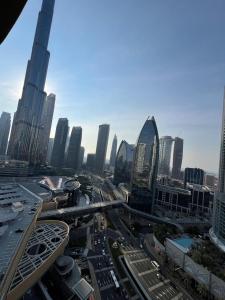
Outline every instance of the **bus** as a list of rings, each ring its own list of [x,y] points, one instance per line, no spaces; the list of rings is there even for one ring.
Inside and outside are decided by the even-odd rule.
[[[112,269],[110,272],[116,288],[117,289],[120,287],[115,275],[114,271]]]
[[[152,265],[157,269],[155,270],[159,270],[160,269],[160,265],[155,261],[151,261]]]

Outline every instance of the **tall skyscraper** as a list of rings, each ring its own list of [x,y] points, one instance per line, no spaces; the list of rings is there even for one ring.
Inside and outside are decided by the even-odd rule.
[[[158,173],[161,175],[169,175],[170,171],[170,170],[171,150],[173,141],[173,138],[170,136],[164,136],[160,138],[159,143],[159,168]]]
[[[139,135],[135,149],[134,153],[134,157],[132,177],[131,195],[129,200],[129,204],[132,208],[146,212],[151,214],[154,202],[155,188],[157,176],[159,155],[159,143],[158,132],[156,124],[154,117],[150,118],[152,119],[147,119]]]
[[[6,153],[8,141],[10,128],[11,122],[11,117],[10,113],[4,112],[2,112],[0,119],[0,155],[5,155]]]
[[[130,184],[132,171],[133,162],[134,150],[134,145],[132,145],[128,144],[125,140],[122,140],[118,150],[115,163],[114,176],[114,182],[117,186],[119,183],[123,183]]]
[[[46,96],[44,90],[50,54],[47,49],[49,38],[54,7],[54,0],[43,0],[41,10],[39,13],[37,25],[30,60],[28,61],[22,95],[21,99],[19,101],[16,113],[14,115],[13,125],[12,127],[8,154],[14,159],[28,161],[32,164],[37,164],[41,163],[42,157],[41,153],[42,149],[42,144],[41,142],[43,127],[41,123],[44,104]]]
[[[67,154],[66,165],[68,168],[72,168],[76,170],[78,169],[79,165],[79,160],[81,143],[82,135],[82,128],[80,127],[73,127],[71,132],[69,144]]]
[[[50,165],[52,153],[54,142],[54,138],[49,138],[48,146],[47,155],[47,161]]]
[[[180,137],[175,137],[174,142],[173,160],[172,173],[172,178],[176,179],[180,179],[181,177],[181,168],[183,156],[183,139],[179,138]]]
[[[80,148],[79,161],[78,170],[81,170],[82,168],[84,157],[85,149],[82,145]]]
[[[203,185],[204,181],[204,171],[202,169],[196,168],[185,168],[184,175],[184,185],[186,188],[187,183],[194,184]]]
[[[43,128],[41,141],[42,145],[42,152],[41,150],[42,156],[41,160],[44,164],[46,162],[47,156],[49,139],[51,128],[54,110],[55,104],[55,95],[53,94],[49,94],[46,98],[44,104],[42,116],[42,124]]]
[[[93,172],[95,169],[95,154],[92,154],[91,153],[87,154],[87,156],[86,169]]]
[[[110,167],[113,167],[114,169],[115,165],[117,150],[117,137],[115,134],[113,140],[112,145],[110,157]]]
[[[214,243],[221,249],[225,252],[225,89],[224,91],[223,109],[222,122],[221,142],[220,149],[219,174],[218,186],[218,190],[215,193],[213,207],[213,225],[211,229],[210,230],[210,236]]]
[[[60,118],[57,124],[53,147],[51,161],[51,165],[55,167],[62,167],[64,163],[64,159],[66,142],[67,137],[68,133],[68,119],[66,118]]]
[[[98,137],[96,149],[95,165],[95,169],[96,173],[101,174],[103,173],[104,169],[106,156],[108,141],[110,126],[107,124],[101,124],[103,125],[99,125]]]

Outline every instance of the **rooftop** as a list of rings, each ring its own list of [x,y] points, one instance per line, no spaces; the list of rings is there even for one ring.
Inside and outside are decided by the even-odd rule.
[[[19,184],[12,183],[8,184],[1,183],[0,186],[0,243],[1,244],[0,251],[0,287],[4,283],[6,279],[9,267],[13,262],[14,264],[14,259],[23,242],[25,238],[26,232],[35,224],[33,224],[37,217],[40,212],[42,204],[42,199],[36,195],[30,192],[25,188]],[[13,204],[15,202],[20,202],[21,204],[19,210],[15,211]]]

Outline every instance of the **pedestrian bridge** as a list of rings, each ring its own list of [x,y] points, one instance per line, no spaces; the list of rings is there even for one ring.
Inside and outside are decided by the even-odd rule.
[[[142,212],[132,208],[128,205],[127,204],[125,200],[121,200],[107,201],[95,203],[86,206],[78,207],[80,206],[69,207],[53,210],[46,211],[42,212],[39,218],[40,219],[52,219],[50,218],[59,219],[63,219],[67,217],[77,217],[82,216],[88,214],[92,214],[97,212],[101,212],[110,209],[123,207],[125,209],[131,214],[135,215],[136,217],[140,217],[156,223],[162,223],[174,226],[181,231],[183,231],[183,226],[179,224],[173,222],[165,218],[161,218],[153,215]]]
[[[45,211],[41,213],[39,219],[49,219],[51,218],[62,219],[66,217],[77,217],[85,215],[103,211],[109,209],[117,208],[121,207],[124,202],[125,204],[125,200],[116,200],[109,202],[109,201],[94,203],[87,206],[78,207],[80,206],[69,207],[58,209]]]

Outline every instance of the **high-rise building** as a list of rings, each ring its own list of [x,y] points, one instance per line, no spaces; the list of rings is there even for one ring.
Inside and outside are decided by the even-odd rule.
[[[117,137],[115,134],[113,140],[112,145],[110,157],[110,167],[113,167],[114,169],[115,165],[117,150]]]
[[[82,168],[84,157],[85,149],[82,145],[80,148],[79,161],[78,169],[81,170]]]
[[[94,171],[95,169],[95,154],[87,154],[87,156],[86,169],[90,171]]]
[[[180,137],[175,137],[174,142],[173,160],[172,173],[172,178],[176,179],[180,179],[181,177],[181,168],[183,156],[183,139],[179,138]]]
[[[203,185],[204,181],[204,171],[202,169],[196,168],[185,168],[184,175],[184,185],[186,188],[187,183],[202,185]]]
[[[51,165],[55,167],[62,167],[64,163],[64,159],[66,142],[67,137],[68,133],[68,119],[66,118],[60,118],[57,124],[53,147],[51,161]]]
[[[218,185],[217,192],[215,192],[214,202],[213,207],[213,225],[211,229],[210,230],[210,236],[214,243],[221,249],[225,252],[225,89],[224,92],[223,108],[222,123],[221,141],[220,150],[219,173]]]
[[[152,119],[147,119],[139,135],[135,149],[134,153],[134,157],[132,177],[131,195],[129,200],[129,204],[132,208],[146,212],[151,213],[153,208],[156,182],[158,169],[159,151],[159,143],[158,132],[156,124],[154,117],[150,118]]]
[[[115,163],[114,176],[114,184],[118,185],[119,183],[123,183],[130,184],[131,178],[134,150],[134,145],[129,144],[124,140],[122,140],[118,150]]]
[[[14,116],[13,124],[11,132],[8,154],[14,159],[28,161],[32,164],[37,164],[41,163],[42,157],[41,153],[42,149],[42,132],[44,128],[41,123],[44,104],[46,96],[44,90],[50,54],[47,49],[49,38],[54,7],[54,0],[43,0],[41,10],[39,13],[37,25],[32,50],[31,57],[28,62],[27,67],[23,89],[22,96],[18,104],[17,110]]]
[[[103,125],[99,125],[98,137],[97,142],[96,150],[95,165],[95,169],[96,173],[101,174],[103,173],[104,169],[106,156],[108,141],[110,126],[111,125],[105,124],[101,124]]]
[[[81,143],[82,135],[82,128],[80,127],[73,127],[71,132],[69,144],[67,154],[66,165],[68,168],[72,168],[76,170],[78,169],[79,165],[79,160]]]
[[[159,168],[158,173],[161,175],[169,175],[170,171],[170,170],[171,150],[173,141],[173,138],[170,136],[164,136],[160,138],[159,143]]]
[[[10,128],[11,122],[11,117],[10,113],[6,112],[2,112],[0,119],[0,155],[5,155],[6,153],[8,141]]]
[[[217,182],[217,177],[212,174],[205,174],[204,182],[204,186],[205,185],[209,187],[213,190],[215,189]]]
[[[43,125],[42,137],[41,141],[42,145],[42,157],[41,161],[45,163],[47,158],[48,147],[49,139],[51,128],[54,110],[55,104],[55,95],[53,94],[49,94],[46,98],[44,104],[44,106],[42,116],[42,127]]]
[[[49,138],[48,146],[47,155],[47,162],[50,163],[51,161],[52,152],[54,143],[54,138]]]

